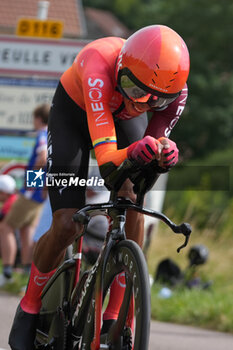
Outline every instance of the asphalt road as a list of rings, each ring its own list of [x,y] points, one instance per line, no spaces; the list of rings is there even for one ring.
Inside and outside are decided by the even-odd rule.
[[[150,345],[149,349],[152,350],[222,350],[233,350],[233,335],[218,332],[214,332],[192,327],[176,325],[167,323],[156,322],[152,322],[151,326]],[[0,350],[8,350],[10,349],[7,343],[9,331],[16,308],[20,298],[13,296],[9,296],[8,294],[0,293]]]

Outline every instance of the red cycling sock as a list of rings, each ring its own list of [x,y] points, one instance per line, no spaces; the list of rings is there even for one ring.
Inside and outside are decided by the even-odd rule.
[[[46,273],[41,273],[37,268],[33,262],[31,266],[31,271],[29,280],[25,296],[22,299],[20,303],[21,307],[24,311],[28,313],[35,314],[39,313],[41,306],[41,294],[44,287],[47,282],[54,273],[56,270]]]
[[[103,320],[116,319],[117,319],[122,302],[123,301],[126,284],[125,283],[125,274],[123,271],[121,274],[117,275],[112,284],[110,289],[110,293],[109,302],[103,316]]]

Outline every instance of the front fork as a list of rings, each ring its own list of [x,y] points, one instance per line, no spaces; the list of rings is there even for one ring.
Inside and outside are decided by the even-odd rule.
[[[76,265],[74,281],[74,286],[72,287],[75,287],[79,281],[80,273],[81,266],[82,252],[83,236],[81,236],[78,240],[77,244],[74,246],[73,247],[73,252],[74,256],[73,257],[76,261]]]
[[[95,292],[95,308],[94,331],[94,335],[93,340],[91,344],[91,350],[98,350],[100,347],[100,338],[102,315],[103,291],[103,279],[104,273],[109,255],[112,248],[115,244],[117,240],[118,241],[126,238],[125,233],[126,209],[116,209],[112,208],[114,209],[109,210],[109,215],[113,220],[114,224],[112,227],[111,232],[108,232],[109,238],[105,247],[105,251],[102,257],[103,257],[100,261],[98,272],[96,277]]]

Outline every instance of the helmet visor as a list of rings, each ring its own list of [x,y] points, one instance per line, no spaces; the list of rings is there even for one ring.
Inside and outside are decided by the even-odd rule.
[[[122,75],[120,78],[120,86],[123,91],[125,96],[135,102],[137,102],[146,103],[151,96],[151,94],[137,86],[127,75]]]
[[[157,96],[149,93],[138,86],[126,75],[122,75],[120,78],[120,86],[118,86],[119,89],[122,94],[127,98],[131,100],[136,103],[146,103],[152,108],[161,108],[166,106],[172,102],[177,98],[177,96],[168,98],[160,97]]]

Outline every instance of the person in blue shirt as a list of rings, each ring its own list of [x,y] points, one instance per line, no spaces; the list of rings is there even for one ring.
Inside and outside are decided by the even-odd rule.
[[[20,190],[19,196],[4,219],[1,223],[0,228],[1,254],[3,267],[3,271],[0,277],[0,287],[12,280],[12,273],[17,251],[17,244],[15,235],[15,231],[18,230],[20,239],[21,262],[25,272],[29,272],[32,258],[33,240],[34,233],[44,201],[46,200],[47,194],[45,187],[35,187],[27,188],[26,185]],[[34,127],[36,131],[36,138],[34,147],[30,158],[26,170],[37,171],[45,170],[47,159],[47,126],[50,107],[48,104],[44,104],[37,107],[33,112],[33,117]]]

